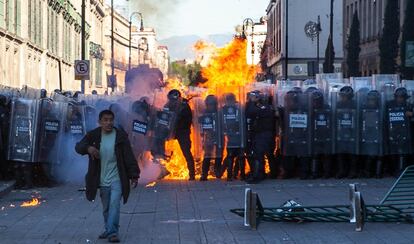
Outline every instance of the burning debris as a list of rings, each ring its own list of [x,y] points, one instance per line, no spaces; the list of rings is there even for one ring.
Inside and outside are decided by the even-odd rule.
[[[152,182],[146,185],[145,187],[149,188],[150,187],[154,187],[155,186],[157,182],[153,181],[155,182]]]
[[[34,207],[40,205],[41,203],[38,198],[32,198],[32,200],[30,201],[26,201],[21,204],[20,207]]]

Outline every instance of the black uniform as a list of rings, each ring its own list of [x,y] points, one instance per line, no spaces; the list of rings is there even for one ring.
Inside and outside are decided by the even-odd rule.
[[[276,160],[274,155],[275,145],[275,111],[270,105],[266,104],[262,104],[258,101],[252,109],[249,109],[247,116],[253,118],[252,129],[252,142],[253,158],[254,160],[251,168],[252,172],[249,182],[253,183],[265,179],[265,156],[268,160],[271,176],[275,177],[277,174],[277,169]]]
[[[0,102],[0,179],[8,179],[12,176],[11,171],[8,161],[6,159],[7,150],[8,142],[9,118],[10,118],[9,109],[7,106],[6,102],[6,97],[2,96],[1,95]]]
[[[193,156],[191,152],[191,141],[190,137],[192,120],[192,112],[187,100],[183,98],[183,100],[178,106],[177,112],[178,110],[175,130],[175,134],[174,132],[175,137],[178,141],[182,152],[186,160],[189,173],[190,180],[194,180],[195,176],[195,165]]]

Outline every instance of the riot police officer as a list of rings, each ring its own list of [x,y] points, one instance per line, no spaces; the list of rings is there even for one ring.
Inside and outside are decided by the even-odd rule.
[[[277,175],[277,169],[276,160],[274,155],[275,143],[275,112],[272,106],[265,102],[260,91],[255,91],[251,93],[253,105],[255,106],[246,111],[246,117],[252,118],[252,142],[253,158],[254,160],[251,168],[252,172],[247,182],[250,183],[257,183],[265,178],[265,156],[268,160],[271,175],[274,179]]]
[[[284,100],[285,102],[284,107],[280,108],[279,114],[282,122],[282,139],[283,167],[283,178],[290,178],[295,176],[296,165],[298,165],[299,173],[301,179],[305,179],[308,178],[310,169],[310,146],[309,135],[310,131],[309,116],[309,109],[306,105],[307,98],[307,94],[303,94],[300,88],[294,88],[285,94]]]
[[[222,147],[222,139],[219,133],[218,112],[218,100],[216,96],[212,95],[208,95],[204,101],[205,105],[205,110],[202,115],[198,118],[198,122],[200,126],[200,130],[202,141],[202,146],[204,154],[202,164],[202,171],[200,181],[206,181],[208,176],[208,172],[210,167],[210,162],[214,159],[214,171],[216,178],[221,178]]]
[[[192,120],[192,112],[187,99],[182,98],[180,91],[176,89],[172,89],[167,95],[168,101],[166,105],[170,111],[177,111],[176,120],[174,131],[174,136],[178,141],[182,152],[186,160],[189,173],[189,180],[195,180],[195,165],[193,156],[191,152],[191,141],[190,137]]]
[[[315,90],[310,95],[311,116],[312,144],[312,154],[311,173],[311,177],[315,179],[322,176],[324,178],[330,178],[332,174],[331,158],[332,152],[332,139],[331,108],[329,104],[325,102],[324,95],[321,91]]]
[[[395,90],[393,100],[388,102],[386,106],[386,116],[388,143],[388,153],[391,157],[389,161],[393,164],[388,165],[390,172],[397,176],[407,165],[408,156],[411,152],[411,132],[410,119],[413,115],[413,111],[412,107],[407,100],[409,96],[405,87],[400,87]]]
[[[383,117],[381,101],[381,95],[377,90],[372,90],[364,94],[359,92],[358,95],[363,97],[359,99],[358,106],[362,108],[359,109],[360,122],[360,128],[359,155],[361,155],[362,169],[361,177],[373,177],[373,171],[378,179],[382,176],[382,162],[381,158],[382,154],[382,141],[383,143],[382,135],[383,129],[382,125]]]
[[[226,147],[227,155],[223,162],[224,166],[222,169],[223,174],[227,168],[227,181],[231,181],[236,178],[240,170],[240,178],[245,180],[245,164],[243,154],[243,144],[242,129],[242,118],[240,105],[236,99],[236,97],[233,93],[229,93],[225,95],[224,107],[222,107],[223,125],[223,132],[226,137],[227,141]],[[237,165],[237,172],[233,172],[234,169],[235,159],[237,159],[236,163]]]
[[[337,102],[335,102],[336,106],[335,117],[336,132],[335,137],[335,148],[337,156],[337,161],[338,165],[336,177],[341,178],[347,177],[354,178],[358,176],[359,172],[356,155],[356,139],[357,135],[356,118],[356,104],[354,99],[354,91],[352,87],[348,86],[343,86],[339,92],[339,98]],[[332,98],[336,98],[334,94]]]

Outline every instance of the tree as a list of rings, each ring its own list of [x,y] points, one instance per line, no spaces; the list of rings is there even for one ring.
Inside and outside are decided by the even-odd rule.
[[[326,73],[334,73],[334,64],[335,54],[332,37],[330,36],[328,39],[327,48],[326,46],[325,55],[325,59],[323,65],[323,72]]]
[[[384,20],[384,24],[381,38],[379,42],[380,60],[380,74],[395,74],[397,71],[397,64],[396,59],[398,55],[399,46],[398,43],[400,32],[399,10],[398,3],[400,1],[392,1],[388,0],[386,6]]]
[[[404,79],[414,79],[414,67],[406,67],[406,44],[409,40],[410,41],[414,42],[414,1],[407,1],[407,7],[406,7],[404,23],[403,27],[401,45],[400,44],[401,52],[401,72]]]
[[[347,56],[346,61],[348,69],[348,76],[350,77],[354,77],[359,76],[360,72],[359,65],[359,55],[361,50],[360,45],[360,23],[358,18],[358,14],[356,11],[353,16],[352,24],[351,25],[350,34],[347,41]]]

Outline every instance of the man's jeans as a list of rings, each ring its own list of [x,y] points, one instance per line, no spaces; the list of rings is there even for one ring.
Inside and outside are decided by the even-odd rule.
[[[105,230],[108,236],[116,235],[118,234],[120,214],[120,203],[122,194],[121,185],[120,181],[112,182],[111,186],[100,187],[100,195],[103,207],[103,213],[105,224]]]

